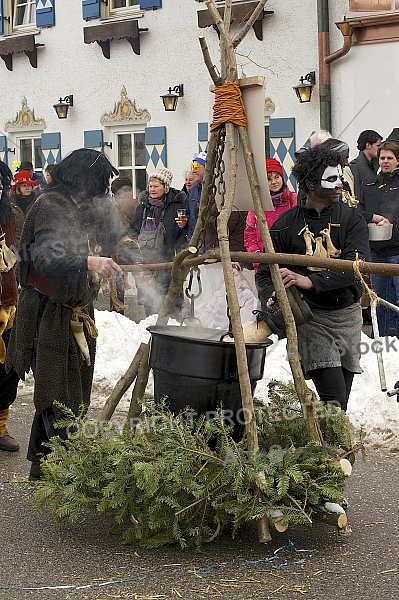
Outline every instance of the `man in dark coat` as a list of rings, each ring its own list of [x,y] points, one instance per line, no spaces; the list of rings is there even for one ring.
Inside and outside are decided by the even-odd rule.
[[[399,143],[385,140],[379,147],[378,156],[381,172],[365,183],[359,207],[367,223],[373,222],[380,225],[393,224],[393,230],[390,239],[378,241],[370,241],[370,262],[399,264]],[[399,277],[395,276],[372,274],[371,279],[372,289],[381,298],[399,306]],[[392,314],[388,308],[379,304],[377,308],[377,314],[380,336],[386,336],[390,335],[391,324],[395,329],[395,335],[399,337],[399,320],[396,312]]]
[[[194,186],[192,186],[187,195],[187,204],[186,208],[188,221],[187,242],[189,243],[193,234],[196,224],[199,212],[199,207],[202,191],[202,183],[204,177],[207,153],[203,151],[198,154],[192,161],[191,166],[192,172],[194,172],[196,176],[196,182]]]
[[[54,423],[60,415],[54,404],[55,399],[77,414],[81,405],[89,406],[94,365],[96,329],[94,322],[93,302],[99,290],[98,276],[109,278],[122,271],[112,258],[96,255],[96,246],[102,242],[96,236],[96,215],[93,199],[107,193],[111,175],[118,174],[103,153],[88,149],[80,149],[73,152],[54,167],[52,174],[52,181],[27,214],[20,245],[19,281],[22,289],[14,325],[7,353],[6,368],[15,370],[22,380],[32,367],[35,379],[34,402],[36,410],[32,426],[27,458],[32,462],[30,479],[40,478],[40,459],[50,450],[42,445],[53,435],[67,436],[67,430],[54,429]]]
[[[354,180],[354,193],[357,200],[360,201],[363,187],[365,181],[375,176],[379,168],[377,153],[383,137],[374,130],[364,130],[359,136],[357,142],[357,147],[359,151],[359,155],[348,164],[352,172]]]

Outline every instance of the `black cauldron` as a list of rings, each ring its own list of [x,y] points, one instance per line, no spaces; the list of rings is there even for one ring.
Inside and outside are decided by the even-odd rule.
[[[147,328],[152,336],[149,362],[154,374],[154,396],[156,402],[167,395],[170,410],[176,414],[188,406],[197,414],[211,413],[221,406],[225,412],[227,423],[233,423],[233,437],[237,440],[241,439],[245,429],[245,417],[243,413],[237,366],[236,350],[234,343],[222,339],[227,335],[220,330],[207,329],[199,327],[165,326],[153,326]],[[246,344],[246,350],[252,393],[254,393],[256,382],[263,377],[266,349],[272,342],[267,339],[263,343]]]

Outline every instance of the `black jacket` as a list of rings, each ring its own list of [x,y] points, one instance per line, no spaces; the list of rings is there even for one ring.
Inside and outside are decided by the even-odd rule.
[[[175,220],[177,215],[177,208],[186,208],[186,193],[170,187],[170,189],[166,196],[165,209],[163,217],[163,223],[166,230],[162,255],[159,258],[159,262],[166,262],[173,261],[175,254],[179,252],[186,246],[187,232],[187,226],[183,229],[179,228]],[[143,191],[139,197],[139,204],[128,228],[127,235],[133,239],[137,240],[143,223],[146,217],[146,213],[150,206],[149,202],[148,191]]]
[[[378,214],[384,216],[393,224],[393,232],[391,240],[374,242],[370,242],[370,248],[382,257],[395,256],[399,254],[399,167],[390,173],[381,173],[368,181],[364,185],[361,199],[358,208],[362,211],[367,222],[371,222],[372,214]]]
[[[364,183],[375,176],[379,168],[378,158],[370,160],[367,158],[363,151],[360,151],[358,156],[348,164],[352,172],[354,179],[354,194],[359,201],[361,198]]]
[[[339,227],[331,227],[331,238],[335,247],[341,250],[340,259],[355,261],[357,251],[359,259],[364,259],[368,252],[368,234],[366,222],[358,211],[340,202],[322,210],[320,216],[316,210],[307,208],[303,205],[295,206],[281,215],[270,229],[271,238],[276,252],[305,255],[306,251],[305,241],[301,231],[307,223],[314,237],[318,237],[321,230],[327,228],[329,223],[334,224],[339,224]],[[333,270],[311,271],[305,266],[279,265],[287,268],[311,279],[315,288],[308,290],[299,289],[311,308],[330,310],[348,307],[359,300],[362,293],[362,287],[352,272],[332,271]],[[271,296],[274,290],[269,266],[261,263],[256,278],[256,285],[263,305]]]

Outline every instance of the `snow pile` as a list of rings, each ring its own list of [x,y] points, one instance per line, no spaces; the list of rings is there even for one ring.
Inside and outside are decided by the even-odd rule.
[[[381,391],[376,354],[376,342],[362,333],[361,364],[364,374],[355,376],[348,407],[348,414],[356,429],[363,427],[367,433],[367,442],[374,447],[383,447],[393,451],[399,451],[399,404],[396,400],[396,395],[389,399],[386,393]],[[99,333],[92,394],[92,406],[101,407],[119,379],[127,370],[140,344],[149,340],[150,335],[146,328],[156,322],[156,315],[151,316],[137,324],[129,319],[114,312],[96,311],[95,318]],[[255,393],[257,398],[267,401],[267,385],[271,379],[286,381],[292,379],[289,364],[286,357],[285,340],[277,340],[276,336],[272,336],[274,343],[267,349],[265,370],[263,379],[258,382]],[[384,338],[382,354],[388,390],[392,389],[399,378],[399,341],[395,338]],[[117,410],[127,411],[129,406],[131,390],[127,391],[119,404]],[[23,394],[28,393],[33,388],[33,379],[30,375],[20,389]],[[146,391],[153,393],[153,383],[151,375]],[[178,324],[171,320],[169,324]]]

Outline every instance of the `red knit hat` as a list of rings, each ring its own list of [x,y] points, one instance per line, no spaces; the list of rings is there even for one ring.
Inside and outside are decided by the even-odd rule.
[[[273,158],[270,158],[266,159],[266,169],[267,173],[274,172],[276,172],[281,175],[281,176],[284,181],[284,177],[283,168],[281,164],[277,159]]]
[[[30,174],[28,170],[21,170],[23,171],[16,172],[14,176],[14,181],[16,182],[12,185],[12,189],[15,189],[16,186],[22,184],[33,185],[31,186],[37,187],[38,183],[38,181],[36,180],[32,180]]]

